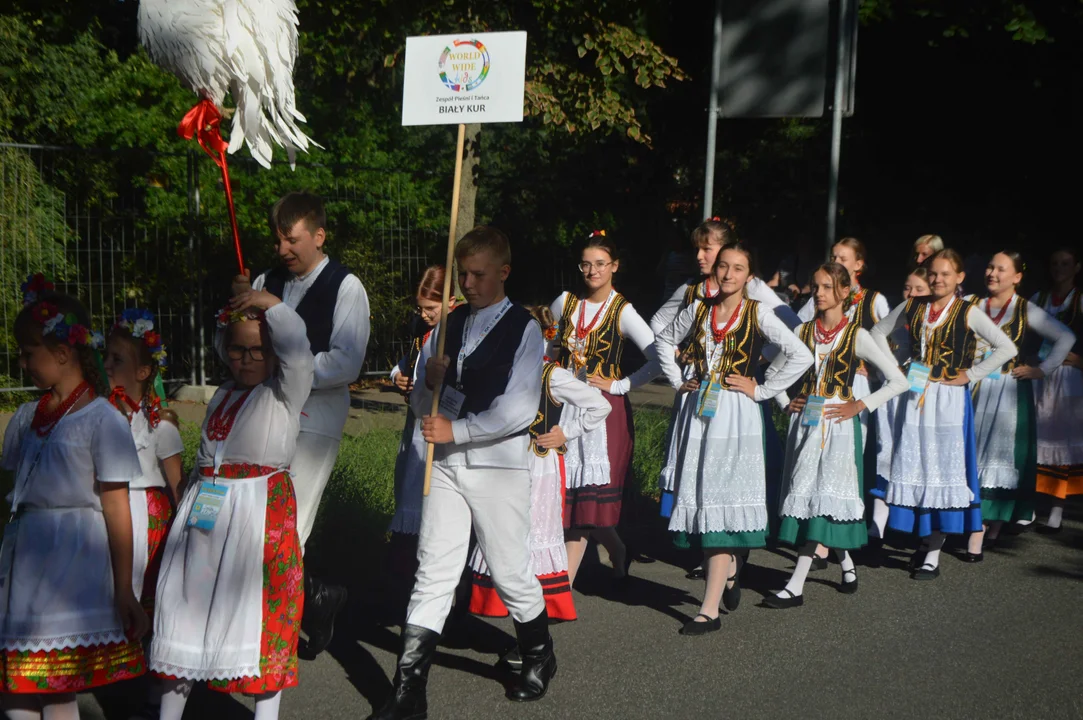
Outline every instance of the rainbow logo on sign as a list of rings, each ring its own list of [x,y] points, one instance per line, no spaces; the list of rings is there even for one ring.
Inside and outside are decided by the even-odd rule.
[[[439,59],[440,78],[444,85],[454,92],[470,92],[479,87],[485,80],[490,70],[490,57],[487,49],[479,40],[455,40],[452,46],[445,47]]]

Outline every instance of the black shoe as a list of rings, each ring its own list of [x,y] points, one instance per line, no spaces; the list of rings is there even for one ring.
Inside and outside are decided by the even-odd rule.
[[[335,617],[345,604],[347,597],[347,590],[341,586],[326,585],[306,571],[304,575],[304,587],[305,593],[302,626],[308,636],[305,652],[305,659],[313,659],[323,651],[331,641],[333,634]]]
[[[939,577],[940,573],[939,565],[931,568],[924,564],[910,572],[913,580],[925,581],[933,580]]]
[[[722,595],[722,600],[723,606],[728,612],[732,612],[738,609],[741,599],[740,570],[744,563],[730,578],[733,582],[733,586],[729,588],[728,581],[724,587]]]
[[[548,612],[544,609],[537,617],[525,623],[514,622],[522,665],[517,685],[507,690],[506,696],[510,701],[525,702],[540,700],[546,694],[549,683],[557,671],[557,662],[554,652],[553,641],[548,629]]]
[[[440,635],[432,630],[418,626],[408,624],[403,627],[402,636],[403,646],[398,662],[393,685],[393,694],[381,710],[369,716],[368,720],[425,720],[427,716],[427,704],[426,689],[428,672],[435,654]]]
[[[870,535],[864,552],[865,566],[872,568],[879,568],[883,566],[883,561],[885,553],[883,538],[878,537],[874,537]]]
[[[687,573],[685,577],[688,579],[703,579],[705,576],[705,571],[702,566],[698,566],[692,570]]]
[[[1061,532],[1062,526],[1052,527],[1043,524],[1039,524],[1035,531],[1039,534],[1046,535],[1053,535],[1057,534]]]
[[[983,552],[973,553],[966,551],[963,560],[968,563],[979,563],[983,561],[984,557]]]
[[[784,589],[779,592],[788,593],[788,597],[784,597],[778,594],[774,595],[768,595],[763,601],[764,606],[775,609],[786,609],[803,606],[803,595],[795,595]]]
[[[719,630],[721,626],[721,617],[711,618],[705,614],[699,613],[696,617],[702,617],[708,620],[705,622],[698,622],[694,619],[686,623],[679,632],[679,634],[689,636],[695,636],[702,635]]]
[[[838,589],[840,593],[849,594],[853,594],[857,592],[858,588],[858,578],[855,570],[843,571],[843,580]],[[845,577],[849,574],[852,574],[854,579],[851,581],[847,581]]]
[[[810,569],[810,570],[815,571],[827,569],[829,565],[829,562],[827,558],[823,558],[814,555]]]

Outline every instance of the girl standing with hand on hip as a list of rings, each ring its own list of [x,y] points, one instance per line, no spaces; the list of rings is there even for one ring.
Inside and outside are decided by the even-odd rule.
[[[716,297],[687,308],[655,339],[659,360],[672,387],[695,394],[685,402],[677,430],[682,438],[675,478],[676,501],[668,528],[677,533],[676,546],[688,549],[693,543],[702,547],[707,586],[700,612],[681,629],[682,634],[699,635],[720,629],[719,604],[731,576],[731,561],[737,552],[765,546],[768,522],[764,448],[764,415],[758,404],[784,391],[813,363],[810,352],[781,320],[745,296],[745,288],[754,271],[751,250],[740,241],[724,245],[712,270],[719,291]],[[687,379],[675,361],[674,349],[687,338],[696,373],[695,378]],[[754,378],[765,344],[775,345],[780,351],[760,386]],[[736,607],[736,598],[727,606]]]
[[[930,580],[940,576],[939,558],[946,534],[964,534],[982,529],[972,403],[968,385],[980,381],[1018,352],[1008,336],[982,311],[955,295],[964,277],[962,258],[950,248],[934,254],[927,266],[931,296],[912,299],[898,306],[871,331],[884,353],[891,354],[886,338],[900,328],[908,328],[903,347],[909,359],[907,378],[911,390],[895,415],[893,458],[884,498],[889,507],[888,528],[920,536],[924,546],[911,560],[911,577],[916,580]],[[975,359],[976,342],[980,341],[989,347],[989,352],[981,362]]]

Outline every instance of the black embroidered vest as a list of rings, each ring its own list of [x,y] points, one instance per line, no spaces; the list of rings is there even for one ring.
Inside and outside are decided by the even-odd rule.
[[[1011,317],[1007,323],[1000,326],[1001,330],[1010,338],[1018,350],[1017,354],[1000,369],[1004,373],[1008,373],[1023,363],[1023,359],[1027,356],[1023,349],[1031,344],[1028,321],[1028,300],[1017,295],[1014,309]],[[985,301],[976,301],[977,306],[983,310],[985,309]]]
[[[550,382],[553,371],[559,367],[557,363],[549,362],[544,365],[542,379],[542,393],[536,418],[528,429],[531,439],[530,446],[534,453],[540,457],[546,457],[551,450],[537,446],[536,440],[538,436],[550,432],[554,426],[559,425],[563,404],[553,398],[550,391]],[[563,455],[566,451],[566,445],[555,449],[556,454]]]
[[[952,380],[973,365],[976,348],[976,338],[966,321],[967,314],[974,307],[973,303],[959,298],[946,310],[947,316],[934,328],[927,332],[924,354],[920,357],[923,336],[926,332],[925,324],[926,308],[930,306],[931,297],[908,299],[905,311],[910,332],[912,356],[930,368],[929,378],[933,381]]]
[[[457,377],[457,358],[463,343],[463,329],[472,309],[467,305],[459,306],[448,315],[447,335],[444,354],[451,359],[445,378],[445,386],[460,387],[465,397],[459,416],[463,418],[469,413],[476,414],[487,410],[495,399],[504,393],[514,364],[514,357],[522,340],[525,329],[533,319],[529,312],[520,306],[513,304],[475,350],[464,359],[462,378]]]
[[[330,350],[330,340],[333,329],[333,318],[339,289],[343,281],[349,274],[349,270],[330,257],[327,264],[321,271],[298,305],[296,311],[305,324],[312,355]],[[290,274],[283,265],[266,273],[264,287],[266,291],[282,300],[285,286]]]
[[[878,292],[864,289],[863,295],[860,300],[856,303],[856,308],[852,320],[860,327],[866,330],[870,330],[881,318],[875,318],[874,311],[876,300],[880,295]]]
[[[1072,300],[1066,308],[1056,313],[1051,313],[1057,320],[1069,327],[1076,336],[1076,342],[1071,351],[1077,354],[1083,354],[1083,292],[1078,288],[1074,288]],[[1044,310],[1051,297],[1051,293],[1043,290],[1038,297],[1038,306]]]
[[[845,329],[841,331],[842,335],[834,349],[821,361],[816,349],[815,320],[802,324],[798,335],[812,353],[814,360],[813,364],[795,386],[799,389],[796,394],[802,397],[817,395],[827,398],[836,398],[848,402],[854,399],[852,390],[854,378],[861,361],[856,357],[856,339],[861,326],[855,322],[849,323]],[[823,362],[824,372],[822,383],[817,376],[817,369]]]
[[[618,292],[606,309],[604,317],[599,318],[586,339],[586,345],[584,353],[586,362],[585,368],[587,377],[599,377],[609,380],[618,380],[623,378],[621,367],[624,345],[624,339],[620,332],[619,323],[620,313],[629,302]],[[569,292],[566,296],[563,310],[558,326],[558,330],[561,343],[561,366],[575,373],[576,367],[573,352],[580,299]]]
[[[714,367],[707,367],[710,360],[707,354],[706,334],[710,319],[711,304],[701,302],[697,309],[689,352],[697,371],[697,375],[702,381],[714,373],[714,379],[726,387],[725,378],[733,374],[755,377],[765,341],[758,324],[758,312],[759,302],[745,298],[736,326],[727,333],[723,340],[724,348]]]

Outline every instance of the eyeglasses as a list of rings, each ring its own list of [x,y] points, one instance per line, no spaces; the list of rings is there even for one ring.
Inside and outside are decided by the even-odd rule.
[[[577,266],[583,274],[588,273],[592,268],[599,272],[600,272],[613,263],[612,261],[603,262],[599,261],[592,263],[584,261]]]
[[[249,347],[237,345],[229,345],[226,349],[226,353],[230,360],[238,361],[243,360],[246,354],[255,362],[262,362],[265,358],[265,348],[262,346]]]

